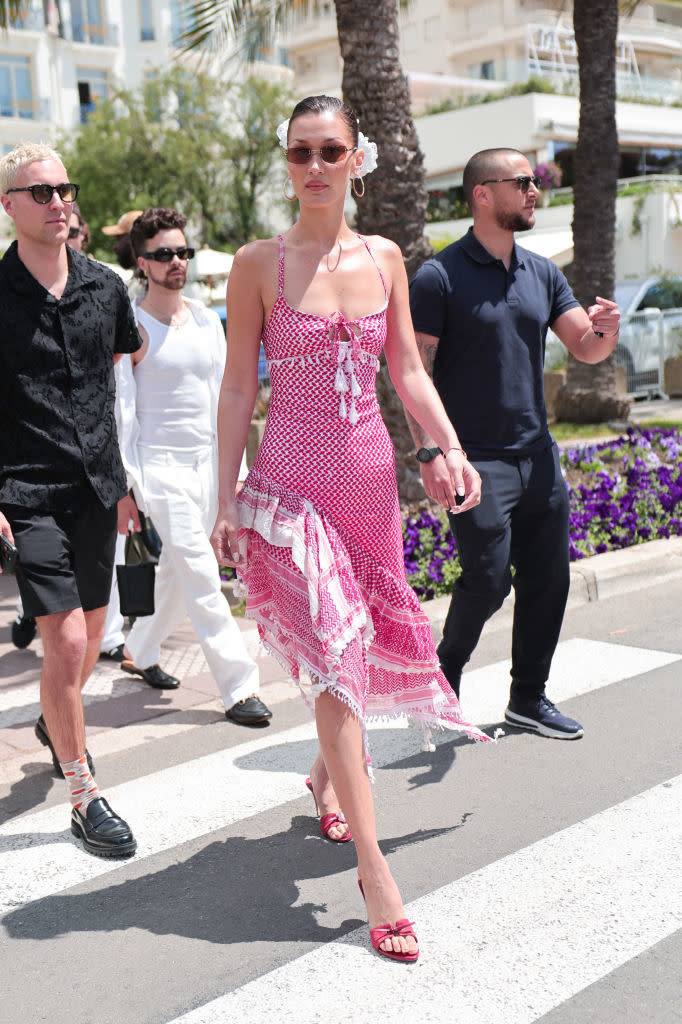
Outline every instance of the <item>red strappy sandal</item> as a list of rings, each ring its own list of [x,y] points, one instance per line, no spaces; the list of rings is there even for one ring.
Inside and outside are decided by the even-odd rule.
[[[329,835],[330,830],[337,824],[347,825],[346,821],[341,812],[337,813],[333,812],[320,816],[320,827],[323,837],[332,842],[344,843],[352,840],[352,834],[349,828],[344,836],[336,838]],[[310,776],[306,780],[306,785],[313,796],[316,812],[319,816],[319,810],[317,800],[314,793]]]
[[[394,936],[399,937],[412,937],[418,941],[413,928],[414,923],[406,919],[400,919],[393,925],[387,924],[378,926],[370,929],[370,939],[373,947],[378,954],[387,958],[408,963],[416,962],[419,956],[419,949],[412,952],[398,952],[382,949],[381,944],[386,938]],[[365,898],[362,880],[358,878],[358,884],[364,900]]]

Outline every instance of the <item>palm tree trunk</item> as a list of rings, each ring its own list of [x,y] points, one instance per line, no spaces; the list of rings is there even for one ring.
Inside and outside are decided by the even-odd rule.
[[[616,42],[618,23],[618,0],[574,0],[573,9],[574,31],[578,54],[580,90],[580,111],[575,159],[573,236],[574,242],[574,262],[572,280],[575,295],[584,307],[591,305],[597,295],[612,298],[615,284],[615,209],[619,156],[615,113],[616,101]],[[567,385],[558,392],[556,404],[557,418],[577,422],[599,422],[612,419],[627,420],[629,403],[625,397],[617,394],[614,356],[597,365],[583,363],[568,355]]]
[[[423,157],[412,118],[408,83],[400,65],[398,7],[396,0],[374,0],[370,6],[354,0],[335,0],[339,46],[344,62],[342,85],[344,99],[357,111],[362,131],[378,144],[378,167],[367,180],[365,196],[357,201],[357,228],[363,234],[379,234],[394,240],[401,249],[409,276],[433,253],[424,233],[427,202]],[[403,407],[390,381],[386,367],[384,362],[376,383],[383,416],[395,447],[399,490],[402,500],[416,500],[424,497],[413,453],[414,447],[405,419]]]

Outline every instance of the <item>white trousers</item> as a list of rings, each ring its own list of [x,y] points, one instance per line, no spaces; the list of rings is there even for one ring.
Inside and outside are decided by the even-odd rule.
[[[114,569],[109,603],[107,609],[104,631],[101,646],[102,652],[108,652],[124,643],[124,636],[123,631],[124,619],[120,612],[120,606],[117,579],[115,565],[125,563],[125,547],[126,535],[117,534]]]
[[[163,543],[155,584],[155,612],[153,616],[137,618],[126,642],[135,665],[144,669],[159,662],[161,644],[188,614],[226,708],[258,692],[258,667],[248,653],[240,630],[232,617],[228,603],[222,593],[219,569],[209,538],[217,512],[217,447],[190,452],[162,451],[138,446],[146,506]]]

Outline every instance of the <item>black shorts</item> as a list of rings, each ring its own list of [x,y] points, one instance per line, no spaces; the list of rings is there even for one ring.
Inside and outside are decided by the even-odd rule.
[[[25,616],[34,617],[66,611],[80,607],[86,612],[108,605],[110,597],[117,528],[117,506],[105,509],[94,493],[85,491],[75,500],[70,510],[50,513],[4,503],[0,507],[10,524],[18,551],[16,577]]]

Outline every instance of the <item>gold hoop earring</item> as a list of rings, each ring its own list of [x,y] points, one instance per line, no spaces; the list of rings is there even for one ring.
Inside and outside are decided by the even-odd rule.
[[[354,195],[358,198],[364,197],[365,192],[365,184],[363,179],[355,177],[352,180],[352,190]],[[359,180],[362,185],[362,191],[359,191],[356,184]]]
[[[294,202],[297,198],[295,193],[291,197],[287,192],[287,185],[291,184],[293,189],[293,184],[290,178],[287,178],[283,184],[282,188],[284,196],[289,202]]]

